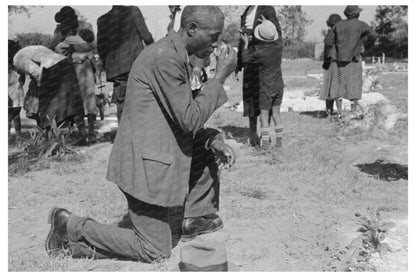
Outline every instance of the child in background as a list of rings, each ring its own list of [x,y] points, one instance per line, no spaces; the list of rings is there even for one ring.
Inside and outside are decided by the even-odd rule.
[[[249,40],[247,34],[241,33],[240,37],[244,42],[244,46],[242,50],[242,59],[243,63],[259,64],[259,105],[261,113],[260,116],[261,138],[260,145],[265,149],[269,148],[271,141],[269,134],[270,122],[272,118],[275,126],[276,140],[276,148],[282,147],[282,142],[283,128],[280,113],[280,108],[283,97],[283,82],[281,66],[283,46],[275,26],[271,21],[267,20],[263,17],[262,23],[257,26],[254,31],[254,35],[255,39],[259,40],[263,43],[257,45],[255,51],[250,53],[248,49]]]

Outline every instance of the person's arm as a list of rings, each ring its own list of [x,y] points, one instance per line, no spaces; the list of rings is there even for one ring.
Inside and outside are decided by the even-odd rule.
[[[244,45],[243,46],[243,41],[240,39],[239,41],[237,55],[237,65],[234,74],[235,74],[235,78],[238,79],[238,72],[240,72],[242,70],[243,66],[243,64],[241,56],[241,51]],[[242,32],[243,24],[242,26],[243,16],[241,16],[240,21],[240,33]]]
[[[145,43],[147,45],[151,45],[154,41],[152,35],[149,31],[146,24],[143,16],[139,8],[138,7],[134,7],[132,13],[132,14],[136,28],[140,37]]]
[[[105,23],[105,16],[103,16],[97,19],[97,48],[98,55],[99,55],[102,62],[102,67],[105,68],[105,63],[106,57],[108,53],[108,45],[107,30],[107,26]]]
[[[25,83],[26,78],[26,74],[22,73],[23,72],[18,72],[19,74],[19,82],[22,87]]]
[[[329,28],[327,35],[325,36],[324,43],[323,62],[323,66],[322,64],[323,69],[327,70],[329,67],[332,59],[329,54],[329,53],[331,49],[334,45],[335,41],[334,40],[335,36],[332,30],[330,29]]]
[[[50,50],[55,51],[55,47],[61,42],[64,40],[64,37],[58,27],[59,26],[57,26],[54,31],[54,33],[49,42],[47,46],[47,48],[52,49]]]
[[[251,54],[249,53],[248,48],[248,43],[249,43],[247,34],[240,33],[240,37],[243,42],[243,46],[241,50],[241,59],[243,63],[243,64],[248,63],[255,63],[257,62],[256,51]]]
[[[195,135],[195,140],[201,140],[205,142],[205,148],[208,150],[212,150],[216,157],[220,160],[221,164],[228,166],[232,166],[235,163],[236,157],[234,150],[228,145],[224,141],[224,134],[219,131],[215,129],[211,128],[204,128],[199,130]]]
[[[162,103],[165,109],[174,123],[178,125],[186,132],[195,132],[202,128],[204,124],[209,118],[215,110],[227,101],[227,97],[225,91],[220,82],[214,79],[206,84],[193,100],[192,93],[186,73],[186,64],[181,61],[178,57],[174,56],[167,57],[162,55],[156,59],[152,71],[155,80],[150,84],[153,92],[158,102]]]
[[[362,38],[364,43],[367,47],[369,46],[373,46],[373,45],[376,40],[378,36],[378,34],[367,24],[363,22],[363,31],[361,36],[361,40]]]
[[[41,69],[40,63],[41,62],[37,63],[33,59],[23,53],[19,52],[14,56],[13,63],[17,70],[22,73],[27,74],[28,74],[34,78],[35,78],[39,86],[40,85],[42,68]]]

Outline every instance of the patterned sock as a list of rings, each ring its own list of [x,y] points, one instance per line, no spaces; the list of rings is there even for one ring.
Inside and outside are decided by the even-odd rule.
[[[276,140],[276,147],[282,147],[283,130],[283,127],[278,127],[280,128],[275,128]]]
[[[269,128],[262,128],[260,129],[261,133],[261,144],[264,145],[269,145],[270,143]]]

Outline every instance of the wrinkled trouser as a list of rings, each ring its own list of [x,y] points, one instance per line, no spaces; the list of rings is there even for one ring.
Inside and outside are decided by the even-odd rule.
[[[124,106],[124,102],[126,95],[127,82],[128,80],[129,72],[127,72],[119,75],[112,80],[113,84],[113,92],[112,99],[111,101],[116,104],[117,112],[117,116],[118,122],[120,122]]]
[[[219,203],[219,177],[218,166],[211,150],[205,149],[205,137],[196,135],[194,142],[194,147],[189,186],[189,193],[183,206],[167,208],[148,204],[138,200],[125,193],[128,204],[128,211],[131,222],[131,228],[123,228],[113,225],[101,224],[89,218],[83,218],[75,216],[71,216],[68,223],[68,234],[73,258],[74,257],[114,258],[140,261],[149,263],[156,260],[170,257],[172,247],[176,246],[180,239],[182,222],[184,217],[196,217],[217,212]]]

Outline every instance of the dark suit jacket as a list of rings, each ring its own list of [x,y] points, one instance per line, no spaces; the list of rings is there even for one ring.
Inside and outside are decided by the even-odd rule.
[[[202,128],[204,124],[216,109],[226,102],[227,96],[221,84],[215,80],[208,82],[200,92],[193,98],[190,81],[192,74],[185,46],[178,33],[171,31],[167,37],[163,38],[144,50],[134,63],[129,76],[123,114],[119,126],[110,157],[107,175],[107,179],[117,184],[121,190],[141,201],[148,203],[165,207],[182,206],[188,191],[194,134]]]
[[[256,26],[262,23],[258,20],[262,18],[261,15],[262,15],[268,20],[274,23],[280,38],[276,42],[276,44],[282,44],[282,34],[281,27],[277,18],[276,13],[274,7],[270,6],[258,6],[254,20],[253,29],[251,30],[244,30],[245,23],[246,17],[249,7],[248,6],[241,17],[241,21],[240,28],[252,35]],[[236,71],[241,71],[243,65],[241,53],[244,45],[240,39],[237,64]],[[262,44],[265,43],[258,40],[253,37],[253,39],[250,43],[251,45]]]
[[[139,8],[135,6],[113,6],[113,8],[107,13],[98,18],[97,23],[98,30],[97,37],[97,49],[106,70],[107,77],[110,81],[121,74],[129,72],[133,63],[144,47],[143,40],[146,45],[153,44],[153,38],[147,27],[142,14]]]

